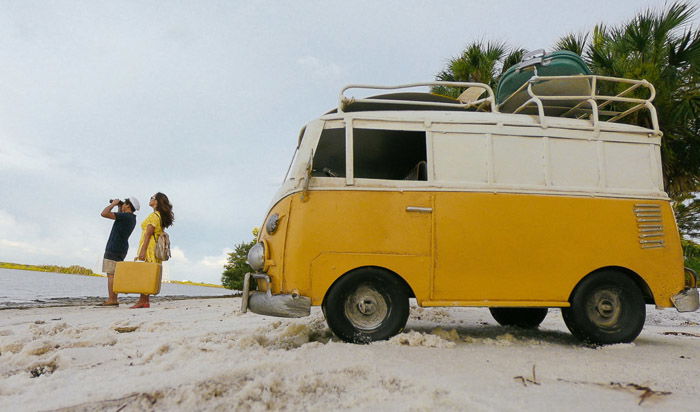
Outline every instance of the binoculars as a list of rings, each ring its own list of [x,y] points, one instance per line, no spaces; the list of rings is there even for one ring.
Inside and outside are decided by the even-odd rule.
[[[123,201],[119,200],[118,206],[119,205],[121,206],[123,203]],[[117,199],[110,199],[109,202],[110,204],[115,200]]]

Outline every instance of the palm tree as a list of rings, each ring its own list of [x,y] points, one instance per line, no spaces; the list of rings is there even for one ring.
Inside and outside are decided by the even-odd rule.
[[[685,2],[675,2],[662,11],[647,10],[640,13],[627,22],[615,27],[608,27],[602,24],[595,26],[589,43],[587,34],[569,35],[563,37],[555,45],[556,49],[573,51],[582,55],[589,65],[593,73],[601,75],[647,80],[655,86],[656,92],[655,104],[661,129],[664,134],[662,141],[662,153],[664,168],[664,184],[669,196],[679,203],[688,198],[689,194],[700,190],[700,30],[691,28],[690,24],[696,9]],[[633,120],[639,125],[648,126],[651,120],[641,111]]]
[[[470,43],[460,56],[451,59],[444,70],[436,75],[436,80],[443,81],[475,82],[484,83],[492,87],[496,86],[498,78],[508,67],[520,61],[524,50],[516,49],[509,51],[505,44],[493,42],[484,43],[480,41]],[[433,93],[457,98],[465,89],[439,86],[432,89]]]

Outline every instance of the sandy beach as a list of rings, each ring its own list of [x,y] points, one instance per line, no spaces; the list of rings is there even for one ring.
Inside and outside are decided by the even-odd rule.
[[[595,348],[579,344],[566,330],[558,310],[552,310],[538,331],[499,327],[484,308],[423,309],[413,306],[406,331],[389,341],[363,345],[344,344],[333,337],[317,307],[307,319],[282,319],[239,313],[240,298],[162,301],[145,310],[83,306],[0,310],[0,410],[136,411],[147,410],[456,410],[484,411],[523,410],[652,410],[694,411],[700,409],[700,313],[680,314],[674,310],[659,311],[649,306],[645,329],[635,343]]]

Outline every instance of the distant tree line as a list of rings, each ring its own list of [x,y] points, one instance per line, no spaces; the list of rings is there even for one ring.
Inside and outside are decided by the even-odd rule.
[[[72,265],[67,267],[55,265],[32,265],[4,262],[0,262],[0,268],[12,269],[27,270],[48,272],[59,273],[74,274],[87,275],[91,276],[95,275],[91,269],[77,265]]]

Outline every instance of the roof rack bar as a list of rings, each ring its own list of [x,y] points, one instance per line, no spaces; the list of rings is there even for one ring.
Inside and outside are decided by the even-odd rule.
[[[437,82],[414,83],[391,86],[353,84],[345,86],[340,92],[339,97],[338,112],[343,112],[345,107],[349,104],[357,102],[368,103],[384,103],[441,107],[456,107],[466,109],[473,107],[477,107],[481,108],[486,102],[490,103],[490,112],[499,112],[495,102],[495,95],[491,87],[486,84],[473,82]],[[456,103],[433,102],[419,101],[410,101],[387,99],[376,99],[346,97],[345,92],[350,89],[392,90],[420,87],[429,86],[459,87],[463,88],[474,87],[478,87],[487,91],[488,96],[472,102],[462,103],[455,99]]]
[[[641,86],[642,85],[638,83],[638,84],[633,85],[625,90],[616,95],[615,97],[621,97],[628,93],[629,93],[633,91]],[[599,105],[599,109],[613,102],[612,100],[607,100]]]
[[[562,117],[566,117],[570,114],[575,111],[579,111],[584,110],[582,106],[586,104],[590,104],[590,99],[586,99],[588,100],[583,100],[580,102],[575,106],[571,108],[560,116]]]
[[[645,107],[643,104],[638,104],[640,105],[636,105],[625,111],[620,113],[608,120],[609,121],[613,122],[620,119],[625,117],[635,112],[636,112]]]
[[[592,119],[594,131],[597,133],[600,131],[599,118],[599,114],[598,110],[599,108],[595,99],[592,98],[587,100],[591,107],[592,115]]]
[[[563,100],[585,100],[593,98],[597,100],[603,99],[607,99],[611,101],[617,102],[636,103],[641,104],[645,103],[648,99],[625,97],[616,96],[598,95],[594,96],[580,95],[563,95],[559,96],[539,95],[535,95],[534,97],[544,100],[558,101]]]
[[[604,121],[614,122],[624,118],[646,107],[650,114],[654,135],[661,135],[658,125],[658,118],[654,107],[650,102],[655,98],[656,92],[652,84],[645,80],[637,80],[595,75],[539,76],[535,75],[522,85],[498,106],[502,110],[509,105],[508,112],[515,113],[532,113],[536,109],[541,122],[544,117],[543,112],[553,116],[562,117],[588,118],[592,120],[595,128],[599,127],[599,115],[612,116]],[[631,85],[615,96],[611,96],[598,94],[598,88],[601,82],[608,82]],[[579,94],[575,95],[566,95],[567,85],[568,80],[574,80]],[[648,90],[649,96],[645,98],[631,97],[632,93],[642,87]],[[621,103],[625,105],[618,110],[601,110],[613,103]],[[588,87],[581,88],[581,81],[588,81]],[[515,101],[526,100],[515,106]],[[556,102],[565,102],[560,105]],[[587,109],[588,104],[592,109]],[[540,94],[546,92],[552,94]],[[557,82],[561,82],[561,86]]]

